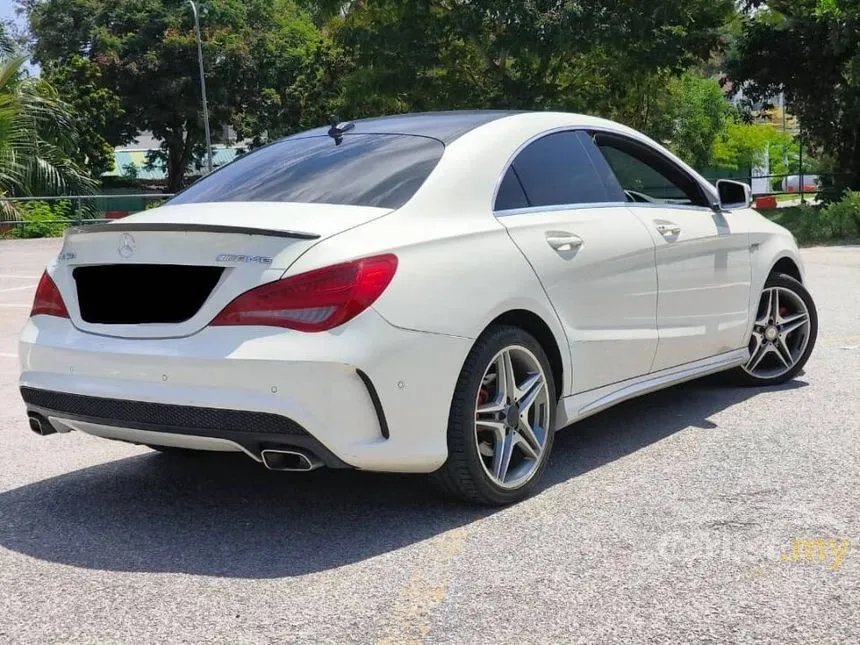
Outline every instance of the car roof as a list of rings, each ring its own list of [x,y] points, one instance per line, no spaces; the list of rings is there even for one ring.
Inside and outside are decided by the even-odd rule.
[[[457,110],[446,111],[404,114],[353,120],[354,128],[346,132],[346,136],[360,134],[396,134],[431,137],[445,144],[450,143],[470,131],[495,120],[524,112],[511,110]],[[324,126],[293,135],[287,139],[296,139],[327,134],[330,126]],[[349,119],[339,119],[343,122]]]

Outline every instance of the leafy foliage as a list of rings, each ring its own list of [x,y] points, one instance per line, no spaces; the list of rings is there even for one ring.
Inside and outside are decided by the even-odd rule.
[[[732,123],[733,111],[717,81],[692,72],[686,72],[682,76],[668,80],[664,105],[647,128],[652,136],[667,143],[673,151],[695,167],[704,168],[713,165],[716,145]]]
[[[729,74],[737,86],[741,86],[745,95],[752,101],[769,101],[783,89],[788,105],[801,122],[805,138],[814,142],[833,155],[837,164],[846,174],[838,177],[836,189],[840,194],[845,186],[860,190],[860,37],[860,0],[771,0],[765,5],[751,9],[729,58]]]
[[[92,61],[75,53],[62,64],[48,68],[45,77],[69,103],[76,129],[80,134],[79,145],[74,154],[75,160],[89,169],[95,177],[111,170],[114,165],[114,147],[129,142],[133,133],[125,118],[126,112],[118,95],[103,85],[101,68]]]
[[[87,173],[69,157],[78,144],[77,132],[67,105],[60,99],[55,89],[42,79],[24,76],[21,71],[25,59],[20,56],[0,57],[0,196],[8,197],[34,195],[78,194],[91,192],[94,183]],[[4,201],[0,203],[0,219],[19,219],[19,209],[12,202]]]
[[[72,222],[72,215],[70,202],[64,200],[56,202],[32,201],[24,202],[20,207],[21,223],[14,226],[12,230],[12,237],[24,239],[61,236],[65,230]]]
[[[694,164],[704,164],[728,117],[728,108],[717,83],[699,72],[683,73],[692,66],[706,66],[712,53],[720,48],[726,21],[735,14],[733,0],[598,0],[586,3],[554,0],[465,2],[442,0],[200,0],[201,28],[213,135],[228,123],[253,144],[323,123],[332,111],[343,118],[429,110],[467,108],[505,108],[579,111],[617,119],[668,143]],[[80,155],[95,172],[105,168],[108,147],[125,142],[142,130],[151,130],[164,145],[150,162],[167,165],[169,191],[180,189],[185,169],[202,158],[203,138],[196,50],[190,7],[179,0],[17,0],[29,16],[34,58],[70,100],[88,141]]]
[[[82,118],[105,109],[106,105],[119,101],[122,110],[113,110],[111,122],[93,122],[102,139],[95,143],[115,145],[146,129],[163,142],[158,161],[166,163],[169,191],[180,189],[185,171],[194,160],[202,156],[204,142],[196,46],[190,5],[176,0],[24,0],[34,38],[33,56],[51,76],[71,81],[63,84]],[[328,42],[309,17],[290,0],[210,0],[200,3],[203,51],[213,135],[217,136],[222,125],[234,124],[238,135],[262,141],[269,134],[293,131],[324,112],[324,107],[298,101],[293,87],[304,78],[325,79],[321,70],[329,59]],[[94,165],[99,158],[96,151],[87,151]],[[326,91],[315,88],[319,96],[326,96]]]
[[[790,230],[801,245],[807,245],[835,243],[860,242],[860,193],[848,191],[842,200],[823,207],[806,205],[761,211],[767,217]]]
[[[769,149],[773,151],[775,159],[781,159],[781,153],[792,144],[792,137],[769,125],[748,123],[734,120],[727,123],[724,129],[716,139],[714,143],[712,162],[722,167],[731,168],[751,168],[761,165],[765,160],[765,154]]]
[[[139,172],[138,166],[134,162],[130,162],[122,166],[122,176],[131,179],[137,179]]]
[[[828,221],[836,237],[860,239],[860,191],[847,191],[840,201],[832,203],[825,207],[823,214]]]
[[[336,42],[353,56],[354,66],[344,80],[343,102],[353,116],[383,113],[471,107],[574,110],[620,118],[636,128],[650,122],[651,106],[665,94],[666,79],[694,63],[705,59],[718,43],[720,26],[732,11],[732,1],[719,0],[600,1],[587,3],[538,1],[522,3],[494,0],[479,3],[438,0],[384,0],[350,4],[348,11],[330,22]]]

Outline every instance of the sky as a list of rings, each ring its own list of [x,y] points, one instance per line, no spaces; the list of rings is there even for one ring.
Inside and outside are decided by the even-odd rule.
[[[15,0],[0,0],[0,20],[7,20],[15,22],[23,27],[25,23],[25,18],[16,16],[15,9],[16,9]],[[38,75],[40,71],[38,66],[33,65],[28,62],[25,66],[32,75]]]
[[[15,7],[14,0],[0,0],[0,18],[7,20],[13,20],[16,18],[15,13]]]

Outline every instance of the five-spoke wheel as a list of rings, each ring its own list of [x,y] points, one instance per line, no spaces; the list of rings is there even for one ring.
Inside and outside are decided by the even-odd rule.
[[[533,489],[547,463],[553,442],[556,398],[555,384],[549,362],[541,346],[534,337],[521,329],[509,326],[495,326],[486,331],[472,349],[461,372],[454,395],[448,426],[448,459],[435,478],[448,491],[468,500],[488,504],[506,504],[526,497]]]
[[[775,274],[768,279],[762,292],[749,343],[749,360],[735,373],[744,383],[756,385],[769,385],[781,383],[795,376],[804,366],[813,348],[817,334],[817,316],[815,307],[810,295],[800,282],[787,275]]]
[[[475,421],[475,439],[485,472],[494,483],[503,488],[517,488],[533,476],[541,461],[549,430],[549,392],[546,375],[537,357],[523,346],[508,346],[495,356],[485,372],[477,398]]]

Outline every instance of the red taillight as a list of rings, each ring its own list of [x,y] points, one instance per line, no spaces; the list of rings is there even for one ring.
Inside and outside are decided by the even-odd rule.
[[[30,316],[43,315],[57,316],[63,318],[69,318],[69,314],[61,295],[53,279],[44,271],[39,283],[35,294],[34,301]]]
[[[385,290],[396,272],[398,261],[396,255],[386,254],[322,268],[263,285],[239,296],[212,321],[211,325],[258,325],[283,327],[308,332],[326,331],[351,320],[371,305]]]

